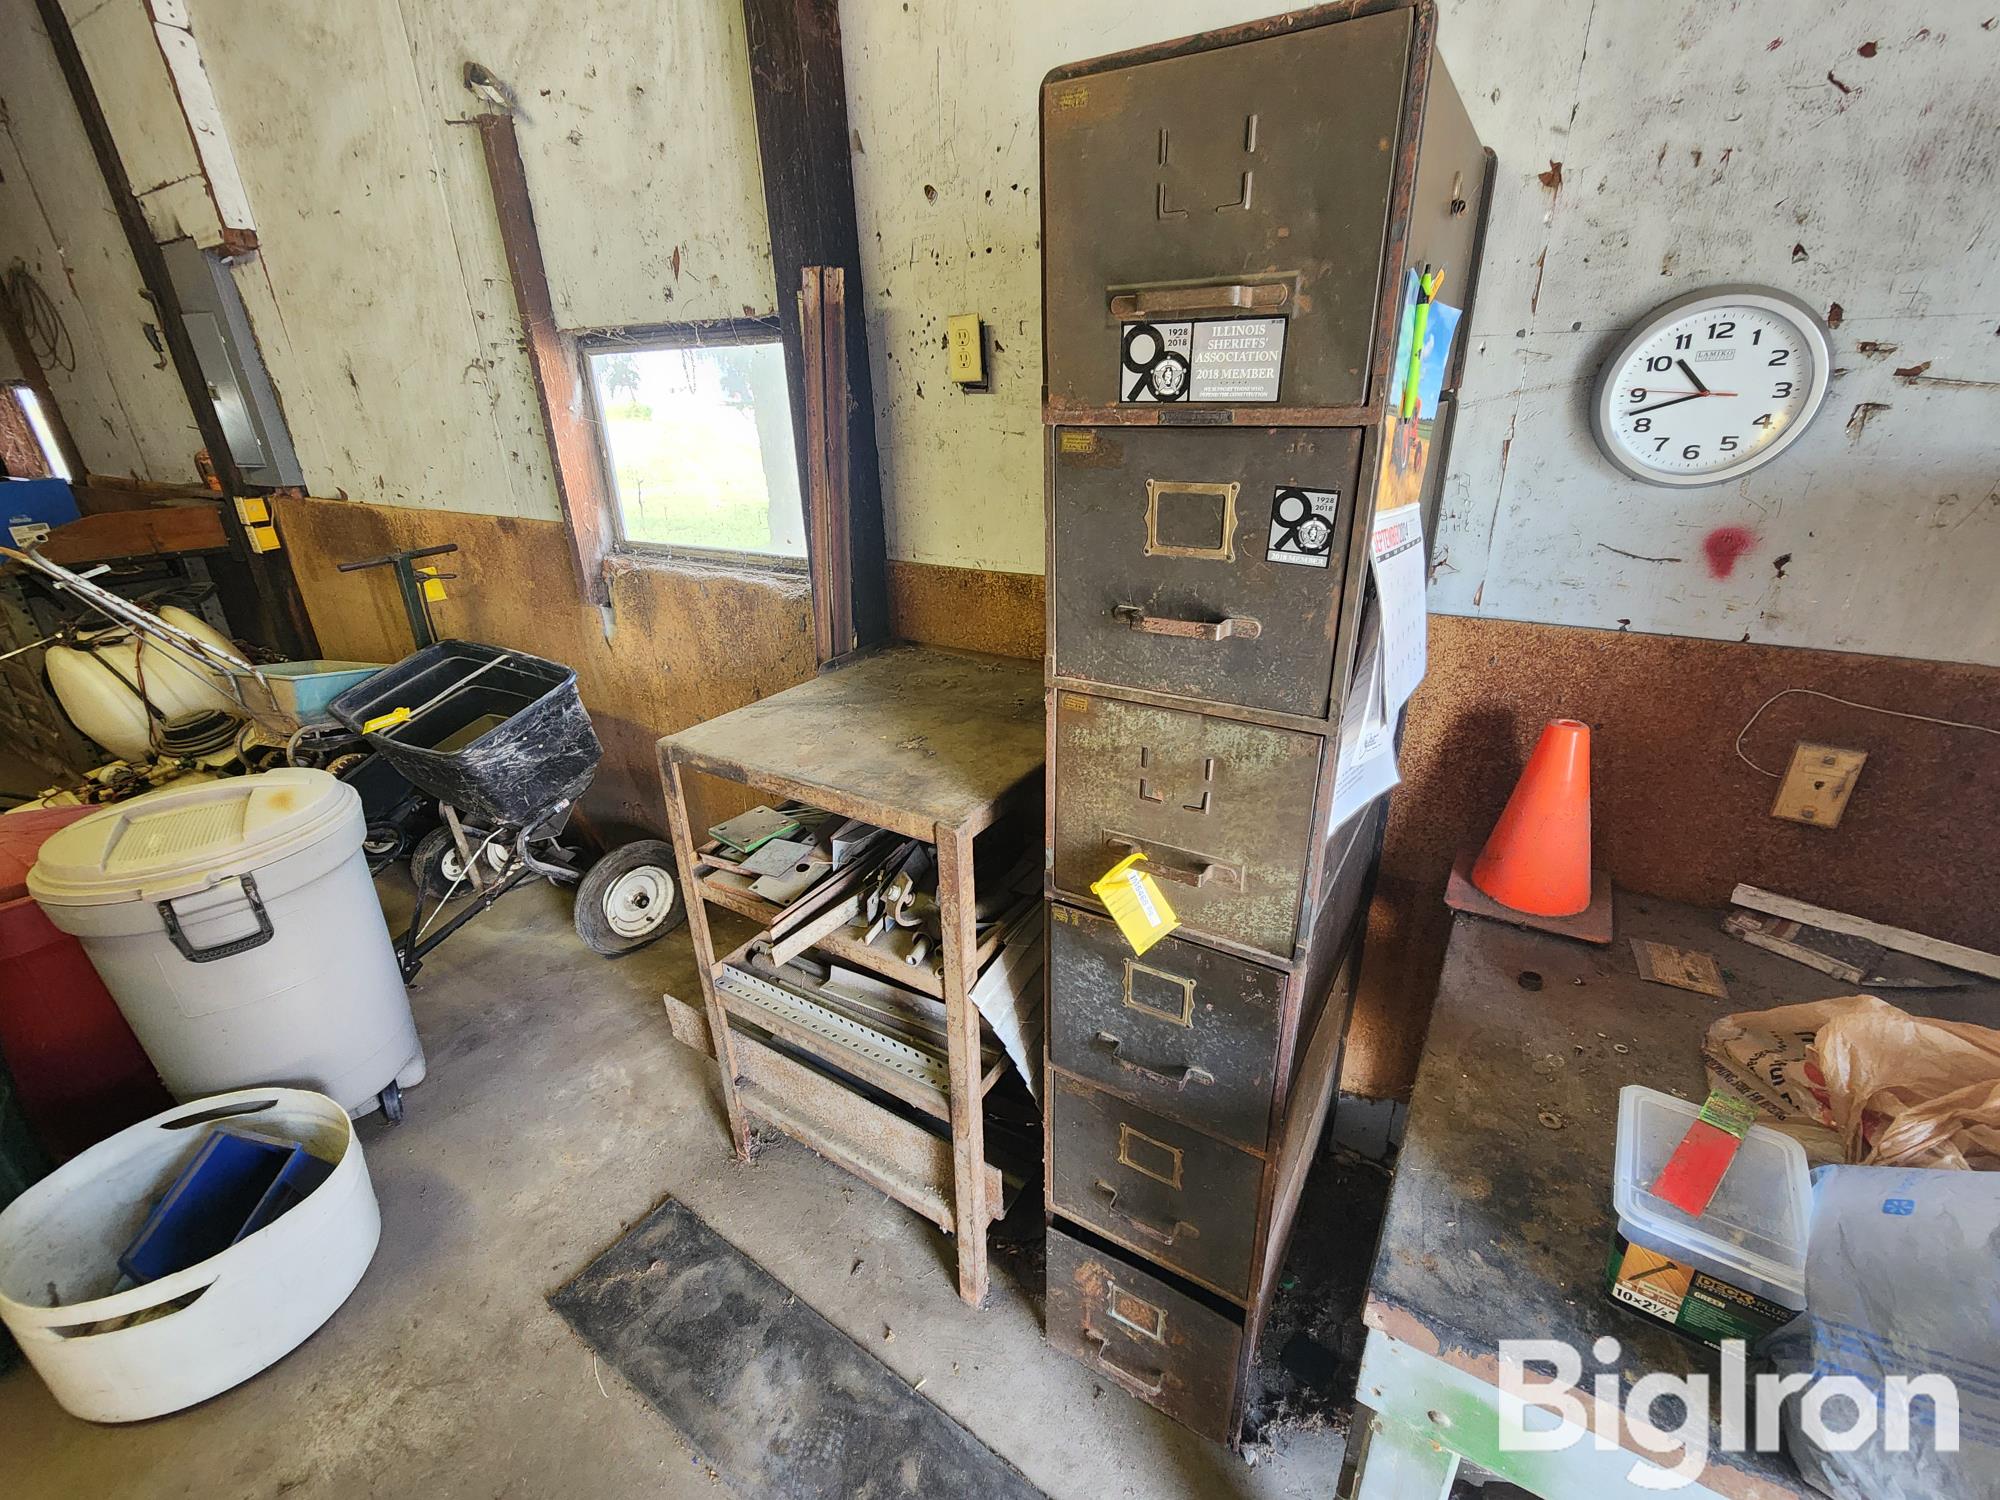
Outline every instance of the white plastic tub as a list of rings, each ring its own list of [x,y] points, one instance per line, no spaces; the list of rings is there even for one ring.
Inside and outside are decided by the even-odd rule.
[[[1619,1222],[1605,1278],[1610,1297],[1638,1313],[1716,1347],[1733,1338],[1753,1343],[1786,1324],[1806,1306],[1805,1266],[1812,1212],[1810,1176],[1804,1150],[1795,1140],[1766,1126],[1750,1125],[1704,1213],[1692,1215],[1653,1191],[1659,1176],[1703,1110],[1699,1104],[1638,1085],[1626,1085],[1621,1092],[1612,1197]]]
[[[183,1101],[246,1086],[285,1085],[323,1091],[355,1115],[372,1110],[391,1083],[405,1089],[422,1080],[425,1065],[391,940],[362,851],[365,818],[355,789],[320,770],[289,768],[149,793],[81,819],[43,843],[28,889],[56,927],[77,936],[171,1093]]]
[[[1752,1125],[1706,1211],[1697,1217],[1657,1196],[1651,1187],[1702,1110],[1700,1104],[1638,1085],[1621,1088],[1613,1196],[1622,1237],[1797,1311],[1806,1307],[1804,1271],[1811,1221],[1811,1177],[1804,1150],[1794,1139],[1765,1126]]]
[[[0,1318],[64,1409],[91,1422],[127,1422],[159,1416],[201,1402],[257,1374],[303,1342],[339,1308],[364,1274],[380,1239],[379,1210],[362,1152],[345,1112],[332,1098],[304,1091],[266,1088],[235,1092],[171,1109],[95,1145],[34,1186],[0,1213]],[[319,1187],[276,1221],[209,1259],[156,1281],[117,1292],[118,1256],[215,1124],[224,1122],[274,1139],[298,1140],[334,1169]]]

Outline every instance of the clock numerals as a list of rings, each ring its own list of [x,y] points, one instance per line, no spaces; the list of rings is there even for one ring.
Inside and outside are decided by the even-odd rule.
[[[1635,330],[1601,373],[1592,414],[1598,442],[1615,464],[1635,477],[1666,485],[1690,486],[1718,482],[1765,461],[1788,447],[1823,404],[1830,348],[1813,312],[1785,293],[1758,287],[1731,287],[1676,299]]]

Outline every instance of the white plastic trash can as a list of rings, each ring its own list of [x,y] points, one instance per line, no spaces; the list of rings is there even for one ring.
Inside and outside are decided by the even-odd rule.
[[[380,1241],[379,1210],[361,1148],[344,1111],[330,1097],[303,1091],[267,1088],[234,1092],[165,1111],[86,1150],[0,1211],[0,1318],[64,1409],[91,1422],[132,1422],[180,1410],[235,1386],[282,1358],[329,1319],[361,1280]],[[215,1126],[223,1123],[275,1140],[295,1140],[334,1169],[311,1193],[271,1223],[204,1261],[148,1283],[120,1290],[117,1258]]]
[[[77,936],[173,1096],[184,1101],[246,1086],[287,1085],[325,1092],[355,1116],[372,1110],[392,1083],[403,1089],[421,1081],[426,1067],[392,944],[361,846],[366,822],[354,788],[319,769],[285,768],[146,794],[79,820],[46,841],[28,878],[29,891],[57,928]]]

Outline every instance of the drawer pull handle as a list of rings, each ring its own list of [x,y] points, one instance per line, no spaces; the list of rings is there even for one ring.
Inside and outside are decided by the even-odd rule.
[[[1191,1239],[1200,1237],[1198,1227],[1186,1221],[1177,1221],[1169,1228],[1165,1229],[1116,1206],[1120,1190],[1101,1179],[1096,1179],[1093,1184],[1094,1189],[1102,1200],[1106,1211],[1139,1233],[1165,1247],[1171,1247],[1184,1237]]]
[[[1149,862],[1149,871],[1159,879],[1197,888],[1215,884],[1240,892],[1243,888],[1243,870],[1241,865],[1218,861],[1200,853],[1114,831],[1108,830],[1103,834],[1105,842],[1116,848],[1145,853]]]
[[[1164,1387],[1166,1375],[1163,1370],[1136,1371],[1114,1359],[1110,1353],[1109,1340],[1103,1335],[1087,1329],[1083,1332],[1085,1340],[1097,1348],[1096,1361],[1111,1374],[1139,1394],[1150,1397],[1159,1395]]]
[[[1262,282],[1150,288],[1113,295],[1110,300],[1111,315],[1120,320],[1210,311],[1223,312],[1251,311],[1274,312],[1287,306],[1292,289],[1284,282]]]
[[[1155,1070],[1121,1056],[1122,1039],[1106,1031],[1098,1031],[1093,1038],[1095,1044],[1108,1052],[1119,1066],[1147,1080],[1177,1091],[1183,1090],[1190,1083],[1212,1085],[1215,1081],[1213,1075],[1203,1068],[1191,1064],[1183,1065],[1170,1071]]]
[[[1254,640],[1262,634],[1259,620],[1247,617],[1226,617],[1216,622],[1148,615],[1136,604],[1120,604],[1113,607],[1113,614],[1135,631],[1173,638],[1216,642],[1228,639]]]

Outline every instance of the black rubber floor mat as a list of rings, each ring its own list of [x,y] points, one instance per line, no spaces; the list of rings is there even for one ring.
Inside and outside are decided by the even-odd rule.
[[[979,1496],[983,1500],[1025,1500],[1042,1495],[1016,1470],[908,1385],[678,1202],[670,1199],[548,1300],[579,1336],[637,1387],[738,1494],[758,1500],[891,1500],[895,1497]]]

